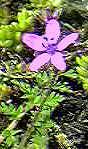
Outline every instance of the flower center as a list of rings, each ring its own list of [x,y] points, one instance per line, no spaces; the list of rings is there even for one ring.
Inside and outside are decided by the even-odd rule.
[[[47,49],[47,53],[52,55],[55,54],[56,49],[56,45],[51,44],[49,45],[48,45]]]

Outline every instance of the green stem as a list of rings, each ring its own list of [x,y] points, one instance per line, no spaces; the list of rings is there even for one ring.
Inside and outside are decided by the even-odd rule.
[[[34,126],[32,125],[30,126],[29,126],[27,130],[24,135],[24,136],[21,141],[19,145],[18,149],[24,148],[28,138],[30,137],[34,129]],[[37,120],[39,115],[42,110],[42,108],[44,104],[47,99],[46,97],[43,97],[44,100],[43,101],[41,104],[39,112],[37,113],[36,114],[34,118],[34,122],[33,120],[32,124],[36,124],[35,123]]]
[[[32,79],[30,78],[35,77],[35,75],[31,77],[31,73],[30,76],[24,76],[20,75],[16,76],[15,74],[5,73],[0,74],[3,75],[3,76],[15,79],[20,79],[21,78],[26,79],[24,78],[28,79]]]

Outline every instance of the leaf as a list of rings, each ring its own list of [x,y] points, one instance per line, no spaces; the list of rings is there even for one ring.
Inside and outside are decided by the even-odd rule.
[[[23,107],[24,106],[20,105],[17,110],[16,112],[17,116],[21,113],[23,112]]]
[[[51,107],[49,108],[54,109],[58,104],[64,100],[63,96],[58,95],[60,94],[55,95],[55,92],[52,92],[48,98],[47,96],[47,99],[45,103],[44,104],[45,107]]]
[[[77,79],[77,73],[72,69],[69,70],[63,74],[65,76],[73,79]]]
[[[33,140],[32,138],[33,144],[31,146],[32,147],[35,149],[42,149],[40,148],[45,149],[46,148],[47,142],[48,140],[47,135],[43,136],[35,134],[37,135],[33,136]],[[28,146],[30,147],[30,145]]]
[[[41,103],[41,96],[36,96],[34,100],[34,105],[38,105],[38,107]]]
[[[32,17],[32,11],[28,11],[24,8],[21,13],[20,11],[17,16],[18,20],[19,25],[18,23],[19,30],[20,28],[21,30],[19,31],[23,31],[30,26],[30,21]],[[32,23],[32,22],[31,21],[31,23]]]
[[[15,140],[13,136],[9,136],[8,138],[7,136],[6,142],[8,146],[11,146],[14,142]]]
[[[5,138],[9,137],[11,135],[10,130],[6,129],[2,132],[2,136]]]

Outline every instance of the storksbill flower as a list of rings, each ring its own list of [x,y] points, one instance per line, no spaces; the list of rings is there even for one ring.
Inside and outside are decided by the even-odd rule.
[[[66,70],[66,65],[65,58],[63,56],[62,51],[66,48],[71,44],[75,43],[75,42],[77,39],[79,35],[78,33],[72,33],[66,36],[61,40],[59,39],[61,34],[60,29],[60,25],[56,19],[54,18],[49,19],[51,20],[47,20],[46,25],[45,34],[41,36],[36,35],[31,33],[24,33],[22,36],[22,42],[26,44],[27,46],[31,48],[35,51],[41,51],[42,53],[43,54],[39,54],[31,63],[30,66],[30,70],[33,71],[37,72],[41,67],[43,65],[49,62],[54,65],[57,69],[62,71]]]

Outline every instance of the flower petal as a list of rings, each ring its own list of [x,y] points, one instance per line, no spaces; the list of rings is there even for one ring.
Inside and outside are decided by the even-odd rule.
[[[62,54],[59,52],[55,52],[55,54],[51,56],[51,62],[57,69],[62,71],[66,70],[66,64]]]
[[[56,21],[55,19],[52,19],[50,21],[47,21],[46,30],[45,30],[45,35],[48,39],[49,44],[51,44],[51,42],[56,43],[56,40],[58,40],[59,36],[60,36],[60,25],[59,25],[58,21]],[[54,38],[54,40],[52,40]],[[55,40],[55,41],[54,41]]]
[[[77,39],[79,35],[78,33],[73,33],[69,35],[67,35],[64,39],[63,38],[57,46],[57,50],[61,51],[68,47],[70,44],[75,43],[75,42]]]
[[[47,46],[47,42],[40,36],[33,34],[28,33],[24,33],[22,36],[22,39],[23,43],[24,43],[29,47],[37,51],[43,51],[47,49],[43,46]]]
[[[30,65],[30,70],[32,71],[36,71],[37,72],[39,68],[50,60],[50,55],[46,53],[44,53],[35,58],[31,64]]]

